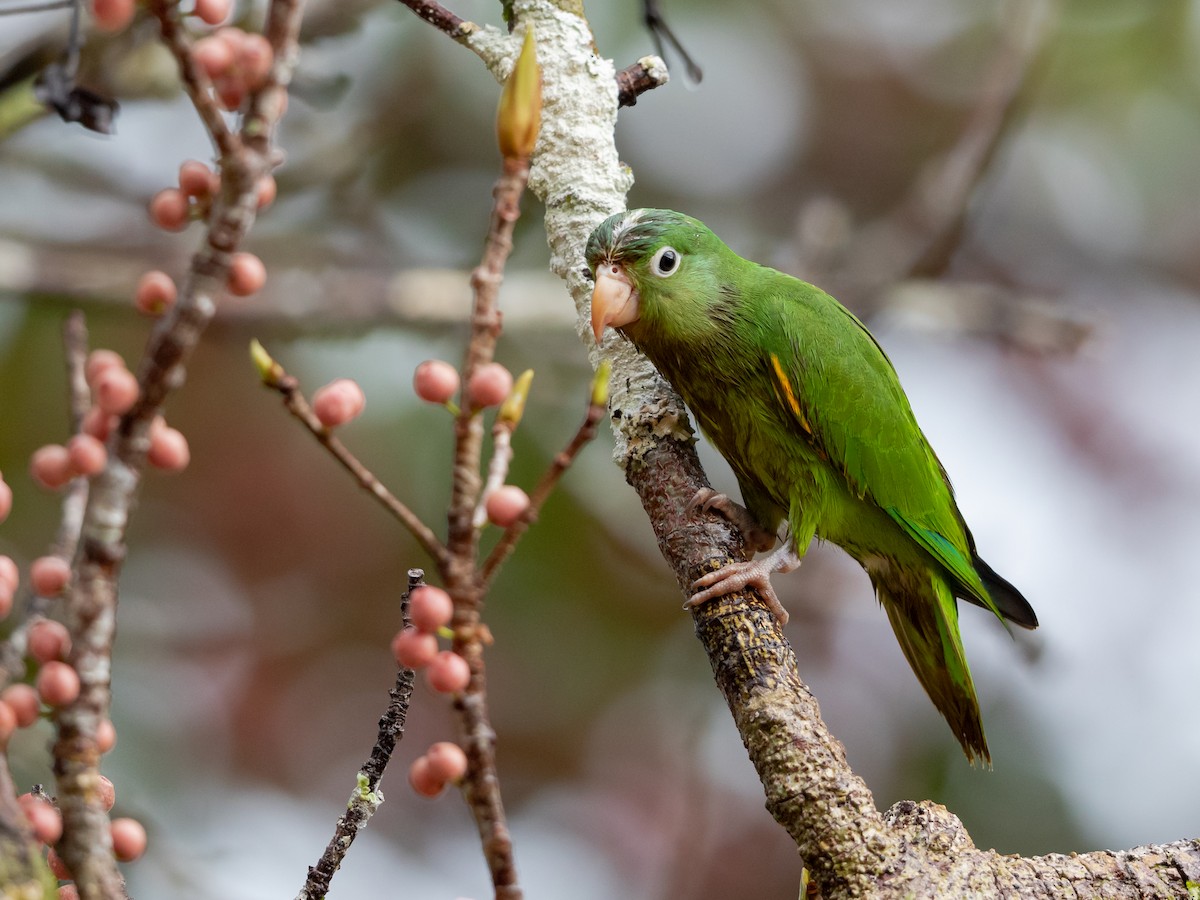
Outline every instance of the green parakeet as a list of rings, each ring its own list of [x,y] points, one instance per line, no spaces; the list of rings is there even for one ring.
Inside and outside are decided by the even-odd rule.
[[[917,423],[889,359],[865,326],[838,301],[806,282],[739,257],[698,220],[673,211],[642,209],[608,217],[590,236],[585,254],[593,279],[592,324],[598,342],[606,326],[616,327],[640,349],[682,396],[705,433],[734,469],[745,507],[709,490],[696,495],[693,505],[721,512],[744,533],[752,550],[773,548],[781,522],[788,527],[783,545],[763,559],[733,563],[696,581],[691,605],[753,584],[783,622],[787,616],[770,585],[769,574],[796,568],[814,536],[839,545],[865,568],[911,667],[971,759],[990,760],[975,692],[961,641],[956,598],[962,598],[1029,629],[1037,626],[1036,614],[1021,594],[979,558],[944,470]]]

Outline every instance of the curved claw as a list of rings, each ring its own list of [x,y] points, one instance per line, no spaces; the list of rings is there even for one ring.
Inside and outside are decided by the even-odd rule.
[[[752,587],[758,592],[764,602],[782,625],[787,623],[789,615],[778,598],[770,582],[770,575],[776,572],[789,572],[799,566],[801,560],[787,544],[761,560],[731,563],[720,569],[700,577],[693,582],[692,588],[698,591],[685,602],[684,608],[692,608],[717,597]]]
[[[688,503],[688,511],[698,510],[702,513],[714,512],[722,516],[739,531],[747,548],[753,552],[764,552],[774,547],[777,540],[777,535],[761,526],[747,509],[733,500],[729,496],[710,488],[701,488]]]

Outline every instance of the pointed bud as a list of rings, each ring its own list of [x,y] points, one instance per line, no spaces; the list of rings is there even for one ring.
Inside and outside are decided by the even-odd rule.
[[[522,417],[534,373],[532,368],[523,372],[517,379],[508,396],[500,408],[497,418],[497,424],[505,424],[511,429],[515,429]]]
[[[602,407],[607,406],[611,369],[611,361],[604,358],[596,370],[592,384],[591,405]]]
[[[528,159],[532,154],[540,126],[542,100],[541,95],[541,74],[537,59],[532,25],[527,26],[522,49],[502,90],[497,116],[497,131],[499,146],[503,157],[507,159]]]
[[[277,387],[280,380],[285,374],[282,366],[273,359],[257,339],[252,339],[250,346],[250,355],[253,362],[263,383],[270,387]]]

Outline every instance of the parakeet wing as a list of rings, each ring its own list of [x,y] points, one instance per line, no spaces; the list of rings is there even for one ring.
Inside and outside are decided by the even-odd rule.
[[[809,440],[843,474],[853,494],[869,498],[948,571],[964,594],[1000,615],[973,566],[970,539],[958,513],[948,481],[941,466],[918,425],[888,357],[862,323],[836,300],[813,286],[775,273],[778,287],[769,311],[775,327],[764,329],[769,358],[764,361],[777,385],[779,399],[787,406],[803,440]]]

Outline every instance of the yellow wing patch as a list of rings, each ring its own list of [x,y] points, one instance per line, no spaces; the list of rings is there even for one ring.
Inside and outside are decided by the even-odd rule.
[[[811,427],[802,411],[792,386],[777,356],[772,353],[770,357],[782,396],[805,432],[811,435]]]

